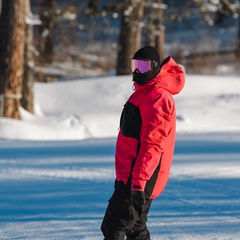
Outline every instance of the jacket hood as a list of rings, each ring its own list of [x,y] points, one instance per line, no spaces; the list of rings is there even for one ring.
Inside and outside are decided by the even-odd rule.
[[[140,85],[134,82],[135,88],[137,90],[139,90],[144,89],[153,85],[163,88],[168,91],[173,95],[175,95],[179,93],[183,89],[185,82],[185,78],[183,69],[179,66],[177,64],[173,59],[172,57],[167,57],[163,62],[161,66],[161,69],[158,75],[147,83]]]

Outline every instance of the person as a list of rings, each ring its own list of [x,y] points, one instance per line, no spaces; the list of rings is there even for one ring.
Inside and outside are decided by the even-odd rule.
[[[150,240],[150,233],[147,227],[147,217],[153,199],[159,196],[163,191],[168,180],[174,150],[176,126],[176,109],[174,100],[172,95],[178,94],[184,86],[185,80],[184,73],[181,67],[177,65],[173,58],[169,56],[161,64],[159,54],[156,49],[150,46],[145,46],[136,52],[130,62],[130,69],[133,74],[133,79],[135,90],[125,104],[121,115],[119,132],[116,143],[115,158],[115,162],[116,178],[114,186],[114,191],[109,201],[101,226],[101,230],[105,240],[124,240],[126,236],[126,240]]]

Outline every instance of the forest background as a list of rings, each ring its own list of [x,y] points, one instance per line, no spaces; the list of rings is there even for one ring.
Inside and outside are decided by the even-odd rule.
[[[33,98],[33,90],[34,82],[39,81],[46,82],[80,78],[130,74],[128,66],[129,59],[137,49],[144,45],[153,45],[159,50],[162,60],[170,54],[178,63],[183,65],[187,73],[196,74],[220,74],[235,75],[239,73],[240,49],[240,32],[239,1],[235,0],[185,0],[181,1],[171,0],[166,1],[162,0],[114,0],[110,2],[105,0],[73,0],[69,1],[59,0],[24,0],[14,1],[2,0],[0,3],[1,7],[0,30],[0,117],[7,117],[20,119],[19,106],[34,114]]]

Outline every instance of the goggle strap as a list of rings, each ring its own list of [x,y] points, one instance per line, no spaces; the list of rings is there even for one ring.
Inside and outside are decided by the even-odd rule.
[[[158,67],[158,63],[156,61],[152,61],[152,65],[153,69]]]

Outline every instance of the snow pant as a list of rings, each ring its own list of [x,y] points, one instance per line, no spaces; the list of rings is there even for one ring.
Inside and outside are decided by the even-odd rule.
[[[147,215],[149,211],[151,204],[152,200],[146,200],[145,204],[142,208],[138,208],[133,204],[131,196],[130,184],[125,185],[122,181],[117,182],[116,180],[115,185],[115,189],[113,194],[109,201],[108,207],[107,207],[104,218],[102,222],[101,229],[104,236],[104,240],[124,240],[126,235],[128,240],[150,240],[150,234],[146,224],[147,220]]]

